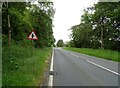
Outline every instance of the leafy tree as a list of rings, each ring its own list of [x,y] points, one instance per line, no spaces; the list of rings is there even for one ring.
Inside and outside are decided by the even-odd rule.
[[[66,47],[74,47],[73,40],[71,40],[67,42],[65,44]]]
[[[84,13],[81,17],[81,23],[78,25],[74,25],[76,26],[71,27],[72,33],[71,35],[72,39],[71,41],[73,41],[75,47],[93,48],[98,48],[107,49],[118,50],[120,47],[118,44],[120,41],[120,35],[119,37],[120,29],[120,21],[119,19],[120,15],[119,10],[120,12],[120,3],[112,2],[99,2],[93,6],[88,8],[85,11],[84,9]]]
[[[115,44],[117,47],[119,40],[119,35],[118,37],[119,33],[118,35],[119,31],[120,33],[119,26],[115,27],[117,26],[115,25],[119,25],[120,20],[119,22],[118,19],[120,16],[120,14],[118,13],[120,10],[120,4],[115,2],[113,3],[114,2],[110,3],[112,2],[106,2],[102,3],[104,2],[100,2],[94,6],[94,9],[95,11],[92,18],[94,25],[96,25],[95,29],[97,33],[97,37],[99,38],[101,44],[101,48],[114,49],[118,49],[116,48],[115,48]]]
[[[4,44],[8,44],[8,38],[10,34],[11,36],[11,40],[18,44],[26,45],[30,45],[31,40],[27,40],[27,35],[33,30],[35,30],[37,34],[39,40],[38,41],[34,41],[34,46],[39,47],[49,47],[53,45],[54,43],[54,39],[52,27],[53,27],[52,20],[54,16],[54,12],[55,14],[53,7],[53,3],[51,2],[42,2],[36,5],[37,4],[33,4],[25,2],[11,2],[9,3],[4,3],[3,6],[2,10],[3,14],[2,20],[4,24],[3,25],[3,35],[5,36],[7,36],[3,38],[3,42]],[[9,18],[8,18],[6,18],[8,14],[9,14]],[[8,20],[9,19],[9,23],[8,25]],[[10,28],[9,26],[10,23]],[[8,31],[10,30],[11,32]]]
[[[58,40],[57,45],[59,47],[63,47],[64,45],[64,44],[63,40]]]
[[[71,27],[72,33],[73,42],[76,48],[77,47],[90,47],[90,37],[91,39],[90,35],[91,37],[92,25],[90,20],[90,16],[92,16],[87,12],[89,11],[84,10],[84,13],[81,18],[82,18],[81,23],[78,25],[74,25],[76,26]]]

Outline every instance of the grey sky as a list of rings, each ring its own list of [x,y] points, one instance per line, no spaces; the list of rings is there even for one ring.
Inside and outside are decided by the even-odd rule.
[[[89,7],[91,5],[92,5],[98,1],[99,0],[52,0],[54,3],[54,7],[56,10],[53,23],[55,27],[53,28],[54,36],[56,39],[57,42],[59,39],[63,39],[64,42],[71,40],[69,39],[70,31],[67,30],[70,28],[72,28],[70,27],[76,25],[80,23],[80,18],[83,13],[83,9]]]

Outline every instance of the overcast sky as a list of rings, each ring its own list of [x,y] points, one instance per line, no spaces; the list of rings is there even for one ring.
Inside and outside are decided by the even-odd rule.
[[[69,39],[70,31],[67,30],[71,28],[71,27],[80,23],[80,18],[83,13],[83,9],[88,7],[92,5],[98,1],[99,0],[52,0],[54,3],[54,7],[56,10],[55,12],[53,24],[54,24],[53,33],[54,31],[54,36],[57,42],[59,39],[63,39],[64,42],[71,40]]]

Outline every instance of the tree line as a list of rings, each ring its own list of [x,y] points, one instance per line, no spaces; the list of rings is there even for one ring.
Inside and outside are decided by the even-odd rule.
[[[84,9],[84,12],[82,16],[81,15],[81,20],[80,24],[72,26],[70,29],[72,33],[71,34],[71,41],[67,42],[67,46],[82,48],[93,48],[97,49],[99,48],[103,49],[118,50],[120,49],[120,18],[120,2],[99,2],[96,4],[93,5],[95,6],[92,6],[86,9]]]
[[[9,46],[13,43],[20,45],[26,46],[31,45],[31,41],[29,40],[27,40],[27,38],[30,32],[33,30],[35,31],[38,37],[38,40],[36,41],[34,41],[34,46],[37,47],[49,47],[53,45],[55,41],[53,34],[53,30],[52,29],[53,25],[52,22],[54,15],[55,11],[53,7],[53,3],[51,2],[38,2],[38,4],[33,4],[30,2],[6,2],[2,3],[2,30],[3,42],[3,46]]]

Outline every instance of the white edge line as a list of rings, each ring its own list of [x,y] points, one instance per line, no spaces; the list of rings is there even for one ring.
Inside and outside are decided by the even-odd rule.
[[[52,87],[53,85],[53,75],[50,75],[49,78],[48,86]],[[51,62],[50,69],[50,71],[53,71],[53,65],[54,53],[54,49],[53,49]]]
[[[51,87],[53,86],[53,75],[50,75],[49,78],[48,86]]]
[[[88,60],[86,61],[94,65],[106,70],[110,72],[120,76],[120,74],[116,72],[104,67],[95,63]]]
[[[53,49],[51,62],[50,69],[50,71],[53,71],[53,63],[54,53],[54,49]]]

